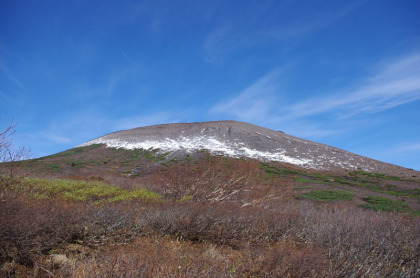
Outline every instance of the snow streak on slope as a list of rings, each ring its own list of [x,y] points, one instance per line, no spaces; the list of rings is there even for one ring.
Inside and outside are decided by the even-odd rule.
[[[213,154],[221,154],[233,157],[245,157],[254,158],[266,161],[278,161],[285,162],[301,166],[304,166],[312,161],[310,159],[296,158],[285,155],[285,151],[280,149],[273,152],[261,151],[247,147],[245,144],[236,142],[229,143],[225,141],[221,141],[214,137],[196,136],[198,137],[179,137],[175,139],[167,138],[157,141],[149,140],[138,142],[129,142],[116,139],[105,139],[99,138],[81,145],[82,146],[92,144],[104,144],[110,147],[116,148],[135,149],[141,148],[144,149],[158,149],[162,152],[170,152],[184,150],[189,154],[198,150],[207,150]]]
[[[360,169],[366,171],[397,175],[417,175],[418,172],[358,155],[333,147],[288,135],[281,132],[246,123],[234,121],[218,121],[216,122],[184,123],[150,126],[121,131],[105,135],[80,145],[85,146],[93,144],[104,144],[109,147],[131,149],[139,148],[146,149],[159,149],[161,153],[171,152],[171,158],[181,158],[187,153],[192,153],[202,150],[206,150],[213,154],[220,154],[235,157],[245,157],[254,158],[264,161],[276,161],[290,163],[301,167],[322,170],[353,170]]]

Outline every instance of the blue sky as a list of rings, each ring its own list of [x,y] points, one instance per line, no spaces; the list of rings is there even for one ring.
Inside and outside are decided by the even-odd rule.
[[[34,157],[47,155],[70,148],[91,139],[114,131],[152,124],[232,119],[249,122],[395,164],[420,170],[420,2],[415,0],[339,1],[244,1],[159,1],[55,1],[0,1],[0,131],[12,121],[18,123],[15,144],[30,148]]]

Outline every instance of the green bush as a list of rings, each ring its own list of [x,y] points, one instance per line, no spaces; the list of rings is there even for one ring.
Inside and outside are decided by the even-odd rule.
[[[408,205],[402,202],[396,201],[385,197],[373,196],[369,196],[363,199],[363,200],[367,202],[367,204],[362,205],[362,207],[373,210],[380,211],[408,211]]]
[[[50,158],[65,157],[70,156],[74,154],[83,152],[86,150],[90,150],[98,148],[104,145],[102,144],[93,144],[88,146],[82,147],[78,147],[67,150],[59,153],[48,156],[46,157]]]
[[[150,200],[158,200],[162,196],[155,192],[144,189],[125,190],[119,187],[96,181],[85,181],[61,179],[47,179],[29,178],[13,189],[26,192],[31,196],[37,198],[63,198],[69,200],[88,201],[101,202],[106,201],[110,202],[117,201],[130,201],[135,199]]]
[[[353,196],[353,193],[347,191],[335,190],[314,190],[309,192],[299,195],[300,198],[318,201],[330,201],[347,200],[351,200]]]
[[[62,169],[63,168],[59,165],[54,163],[52,164],[45,164],[43,167],[49,170],[56,172],[60,172]]]

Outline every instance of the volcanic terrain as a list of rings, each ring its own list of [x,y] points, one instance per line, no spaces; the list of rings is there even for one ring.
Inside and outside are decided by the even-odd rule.
[[[143,127],[108,134],[62,152],[34,159],[0,163],[0,277],[294,277],[420,277],[420,172],[357,155],[343,150],[291,136],[281,132],[237,121],[213,122],[169,124]]]
[[[365,157],[333,147],[292,136],[281,132],[243,122],[233,121],[216,121],[212,122],[182,123],[156,125],[136,128],[112,133],[97,138],[80,145],[80,147],[96,144],[104,144],[108,147],[130,149],[158,149],[160,153],[169,153],[168,159],[182,159],[187,154],[191,154],[201,150],[206,150],[215,155],[220,154],[238,158],[242,157],[255,158],[264,161],[275,161],[288,163],[308,169],[341,171],[339,170],[361,170],[369,172],[403,176],[414,176],[420,173],[416,171]]]

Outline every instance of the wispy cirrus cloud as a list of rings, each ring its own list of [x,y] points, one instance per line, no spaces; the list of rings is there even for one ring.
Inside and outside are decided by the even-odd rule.
[[[70,138],[62,136],[58,136],[58,135],[51,133],[47,133],[42,136],[48,141],[60,144],[72,144],[72,142]]]
[[[292,104],[285,109],[285,115],[281,116],[288,118],[298,118],[327,113],[336,113],[341,115],[341,117],[350,117],[357,114],[364,113],[374,113],[378,112],[420,99],[420,54],[416,53],[394,60],[387,65],[383,65],[384,69],[376,73],[359,85],[352,89],[341,89],[342,93],[328,95],[309,99],[300,103]]]
[[[90,111],[80,111],[78,116],[70,117],[72,118],[61,117],[58,122],[51,123],[45,134],[53,134],[57,136],[56,139],[61,138],[72,138],[72,142],[78,143],[80,141],[87,140],[112,132],[127,129],[150,125],[166,123],[172,123],[180,121],[180,113],[176,113],[171,111],[160,111],[149,114],[143,114],[119,117],[111,117],[99,111],[92,112]],[[74,129],[78,129],[78,137],[74,137]]]
[[[236,43],[232,40],[231,33],[231,27],[225,26],[216,29],[209,33],[204,40],[202,48],[204,55],[204,60],[209,63],[213,64],[217,64],[221,61],[224,54],[229,52],[236,48]]]
[[[120,51],[124,58],[131,64],[136,67],[138,67],[137,63],[135,62],[133,58],[132,58],[122,49],[120,49]]]
[[[376,156],[376,160],[377,159],[384,161],[388,161],[404,167],[408,167],[420,171],[420,165],[418,159],[420,155],[420,141],[412,141],[405,141],[393,143],[388,143],[382,144],[378,146],[372,146],[369,148],[363,148],[359,151],[364,153],[368,156]]]
[[[391,151],[394,155],[397,154],[405,153],[410,152],[419,152],[420,154],[420,142],[405,142],[407,143],[400,144],[397,146],[391,149]]]
[[[274,70],[258,80],[253,84],[242,91],[234,97],[228,100],[225,100],[217,104],[210,108],[209,113],[213,115],[224,114],[231,115],[245,121],[254,121],[267,118],[272,111],[272,106],[276,101],[276,97],[275,95],[279,85],[274,84],[273,81],[279,73],[279,70]]]
[[[169,111],[158,112],[150,115],[144,115],[127,117],[113,121],[113,126],[115,130],[121,130],[151,125],[167,123],[175,123],[180,121],[181,118],[173,116],[176,114]]]
[[[22,89],[24,87],[20,80],[16,77],[10,69],[4,63],[0,61],[0,70],[8,80],[18,87]]]
[[[284,96],[292,97],[293,92],[281,88],[281,75],[276,71],[272,71],[231,98],[223,101],[210,108],[209,113],[218,115],[233,116],[235,119],[254,122],[261,122],[289,127],[300,126],[299,130],[307,130],[303,126],[308,128],[314,134],[332,134],[327,130],[339,132],[334,126],[339,126],[343,120],[348,120],[357,115],[366,115],[376,113],[408,103],[420,100],[420,53],[414,53],[381,64],[381,68],[363,81],[348,88],[337,88],[338,93],[332,93],[304,100],[296,103],[291,102],[285,103],[282,97],[282,104],[279,100],[279,96]],[[328,125],[318,118],[322,116],[333,119]]]
[[[214,29],[205,36],[202,45],[203,59],[207,62],[213,64],[221,64],[228,55],[239,49],[243,49],[266,44],[277,44],[286,48],[289,48],[314,33],[343,18],[363,5],[367,1],[355,1],[347,6],[329,9],[327,7],[324,12],[320,12],[316,14],[303,12],[298,18],[283,22],[282,24],[268,28],[265,26],[258,26],[258,20],[270,14],[271,10],[269,2],[254,13],[255,14],[244,22],[226,22]],[[287,8],[288,3],[286,3],[276,8]]]
[[[0,99],[2,99],[2,103],[1,101],[0,106],[1,106],[8,102],[12,102],[13,98],[12,97],[7,95],[8,94],[4,94],[1,90],[0,93]]]
[[[30,133],[18,134],[22,141],[29,141],[33,142],[32,146],[36,148],[38,152],[32,154],[37,157],[52,154],[42,150],[47,150],[55,152],[70,148],[95,138],[109,133],[132,128],[157,124],[170,123],[175,123],[181,121],[182,113],[176,113],[173,111],[162,111],[150,114],[144,114],[121,117],[110,117],[99,111],[86,110],[84,111],[79,111],[71,117],[63,115],[57,116],[55,121],[49,123],[43,130]]]
[[[356,10],[367,1],[354,1],[354,2],[342,7],[331,9],[326,8],[322,12],[303,14],[299,17],[289,22],[284,23],[284,24],[271,29],[261,30],[261,33],[272,41],[285,42],[291,42],[302,39],[316,32],[341,19]]]

